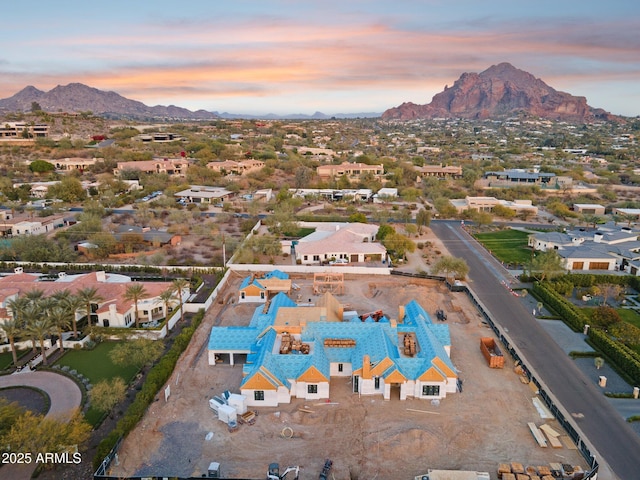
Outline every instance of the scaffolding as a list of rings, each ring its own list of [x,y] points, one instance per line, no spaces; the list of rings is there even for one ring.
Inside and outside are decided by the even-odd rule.
[[[323,272],[321,273],[314,273],[313,293],[317,295],[323,294],[328,292],[335,295],[344,295],[344,277],[343,273],[333,272]]]

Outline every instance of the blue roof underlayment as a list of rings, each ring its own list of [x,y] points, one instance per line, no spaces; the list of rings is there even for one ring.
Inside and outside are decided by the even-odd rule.
[[[296,307],[296,303],[281,291],[272,299],[264,313],[265,305],[260,305],[255,311],[248,327],[213,327],[209,343],[209,349],[245,350],[250,352],[242,371],[245,375],[243,383],[260,370],[268,372],[285,386],[289,386],[289,379],[296,379],[312,366],[329,379],[331,363],[351,363],[353,371],[362,368],[363,358],[367,355],[373,365],[386,358],[392,359],[393,364],[382,374],[383,378],[397,369],[409,380],[415,380],[433,366],[432,361],[437,357],[452,370],[456,371],[443,346],[450,345],[450,334],[447,324],[434,324],[426,311],[414,299],[405,306],[405,316],[394,329],[388,319],[377,322],[370,318],[363,322],[359,320],[347,322],[309,322],[303,330],[300,340],[311,345],[310,354],[285,354],[273,353],[277,334],[273,328],[279,307]],[[414,332],[420,349],[414,357],[405,357],[399,353],[399,335]],[[355,347],[324,347],[324,339],[355,339]]]

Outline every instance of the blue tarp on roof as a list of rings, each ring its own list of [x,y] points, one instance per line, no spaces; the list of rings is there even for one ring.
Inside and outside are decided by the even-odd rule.
[[[248,351],[254,343],[259,332],[258,329],[250,327],[229,326],[227,327],[212,327],[208,345],[209,350],[237,350]]]
[[[289,275],[286,273],[279,270],[273,270],[273,271],[265,273],[264,277],[262,278],[268,279],[275,278],[284,280],[289,279]]]
[[[313,366],[329,379],[331,363],[351,363],[353,371],[362,368],[363,357],[368,356],[373,366],[388,357],[393,363],[381,376],[386,376],[397,369],[408,379],[415,380],[431,367],[436,356],[453,371],[456,371],[443,346],[451,344],[448,324],[434,324],[426,311],[415,300],[405,305],[405,318],[395,329],[389,322],[362,322],[358,319],[352,322],[308,322],[301,333],[301,341],[312,346],[310,354],[280,354],[273,351],[277,333],[272,327],[279,308],[297,306],[285,293],[279,293],[271,301],[264,313],[265,305],[259,306],[255,311],[249,327],[213,327],[209,343],[210,348],[241,349],[251,351],[243,368],[244,378],[242,385],[251,377],[260,371],[272,381],[277,381],[289,387],[289,380],[296,379]],[[415,357],[406,357],[400,353],[398,336],[408,332],[414,333],[420,347]],[[324,347],[324,339],[352,339],[355,343],[354,347]]]

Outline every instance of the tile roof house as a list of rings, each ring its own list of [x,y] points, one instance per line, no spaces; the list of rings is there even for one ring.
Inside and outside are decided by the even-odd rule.
[[[57,281],[43,281],[39,275],[25,273],[15,273],[11,275],[0,277],[0,329],[4,318],[11,318],[11,311],[6,309],[8,302],[33,290],[42,290],[44,296],[48,297],[59,291],[68,290],[73,293],[85,288],[95,288],[102,300],[94,306],[94,314],[97,319],[97,325],[107,327],[130,327],[135,325],[134,305],[133,301],[124,299],[126,290],[132,283],[131,279],[125,275],[109,273],[100,271],[85,274],[73,275],[67,275],[61,272]],[[139,322],[147,322],[166,317],[165,304],[159,297],[161,293],[173,287],[171,282],[136,282],[144,286],[147,295],[138,302]],[[182,294],[184,300],[188,299],[189,292],[187,288]],[[75,318],[79,319],[85,316],[79,309]]]
[[[330,224],[312,223],[317,228],[314,232],[298,241],[297,245],[294,245],[296,260],[305,265],[326,263],[336,259],[343,259],[350,263],[375,261],[381,262],[387,259],[387,252],[385,247],[375,239],[379,226],[370,224],[354,223]],[[289,243],[283,246],[283,251],[288,252],[291,248]]]
[[[343,307],[330,293],[326,293],[314,307],[299,306],[283,293],[279,293],[266,308],[258,307],[247,327],[213,327],[209,338],[209,364],[215,365],[217,359],[225,358],[232,364],[245,357],[241,393],[247,396],[249,406],[276,406],[282,403],[289,403],[293,397],[309,400],[330,398],[331,378],[342,377],[351,380],[353,392],[362,395],[378,395],[387,400],[396,396],[403,400],[409,397],[425,399],[441,399],[457,391],[457,371],[450,358],[451,341],[448,326],[444,324],[433,324],[427,312],[415,301],[400,307],[399,323],[384,316],[369,316],[362,321],[358,316],[348,321],[343,319]]]

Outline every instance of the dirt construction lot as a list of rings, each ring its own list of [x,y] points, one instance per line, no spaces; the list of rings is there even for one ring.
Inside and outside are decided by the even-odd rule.
[[[124,441],[119,451],[119,465],[112,464],[110,475],[152,475],[202,477],[211,461],[221,462],[222,478],[263,479],[269,462],[278,462],[283,470],[288,465],[301,466],[300,479],[317,479],[326,458],[333,459],[333,479],[410,479],[430,468],[488,471],[496,480],[498,463],[518,462],[526,466],[548,465],[552,462],[586,466],[578,451],[564,443],[562,448],[539,448],[526,423],[547,424],[565,435],[555,420],[542,418],[532,401],[536,395],[531,385],[523,384],[515,372],[512,359],[507,357],[505,369],[490,369],[479,349],[479,338],[493,334],[480,320],[478,313],[463,293],[451,293],[435,282],[394,277],[345,277],[345,294],[338,297],[348,308],[362,313],[380,309],[391,318],[397,318],[398,306],[416,299],[434,319],[437,307],[447,312],[452,341],[451,356],[463,383],[463,391],[449,395],[436,406],[429,401],[412,399],[401,401],[397,397],[387,401],[379,397],[362,397],[352,393],[349,379],[341,378],[331,380],[331,398],[329,403],[293,399],[292,403],[273,408],[259,408],[255,425],[242,425],[231,434],[208,406],[208,399],[227,390],[239,392],[242,366],[208,365],[207,342],[212,325],[244,325],[248,322],[257,304],[213,304],[170,380],[171,394],[167,402],[162,394],[152,406],[141,423]],[[312,293],[313,278],[294,278],[304,302],[317,299]],[[236,291],[241,280],[240,276],[231,278],[223,298]],[[293,438],[283,438],[281,433],[286,426],[293,430]]]

